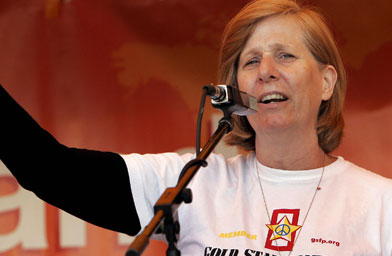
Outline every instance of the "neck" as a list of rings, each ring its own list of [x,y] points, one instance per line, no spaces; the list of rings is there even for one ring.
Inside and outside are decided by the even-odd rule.
[[[335,158],[327,156],[319,146],[316,132],[310,133],[302,131],[294,134],[286,132],[282,133],[260,133],[256,135],[256,156],[259,162],[266,166],[273,168],[287,170],[303,170],[319,168],[334,161]],[[310,137],[309,134],[313,134]]]

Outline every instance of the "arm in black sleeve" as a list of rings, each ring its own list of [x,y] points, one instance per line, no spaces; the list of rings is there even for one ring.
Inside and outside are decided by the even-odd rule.
[[[72,214],[86,221],[101,227],[131,235],[135,235],[140,229],[140,223],[136,211],[132,195],[127,168],[125,163],[121,156],[115,153],[72,148],[67,147],[61,144],[51,135],[37,124],[28,113],[13,100],[0,84],[0,158],[16,178],[22,187],[33,192],[43,200]]]

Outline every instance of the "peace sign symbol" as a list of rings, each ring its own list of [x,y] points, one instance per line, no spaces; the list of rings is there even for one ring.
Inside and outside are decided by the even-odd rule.
[[[288,235],[290,232],[290,226],[289,226],[286,224],[281,224],[276,227],[275,232],[277,235],[284,236]]]

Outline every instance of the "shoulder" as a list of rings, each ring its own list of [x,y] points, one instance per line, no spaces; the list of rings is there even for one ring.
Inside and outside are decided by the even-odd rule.
[[[211,168],[224,170],[224,172],[242,172],[247,169],[251,168],[252,164],[254,165],[254,156],[252,153],[248,155],[239,154],[235,156],[230,158],[226,158],[222,155],[213,153],[207,158],[207,162],[208,164],[207,168]]]
[[[206,168],[202,168],[196,176],[196,180],[199,181],[217,184],[225,184],[225,186],[236,186],[241,183],[248,182],[252,179],[252,172],[249,171],[254,163],[254,159],[253,154],[245,155],[240,154],[230,158],[226,158],[220,154],[211,154],[207,159],[208,164]]]
[[[363,192],[372,192],[378,193],[382,192],[390,195],[392,200],[392,179],[384,177],[376,173],[361,167],[349,161],[345,160],[341,157],[339,157],[335,164],[331,164],[338,172],[337,179],[343,178],[342,182],[346,182],[348,186],[349,185],[359,189],[367,190]]]
[[[207,158],[207,162],[212,165],[218,165],[223,166],[223,165],[230,169],[235,168],[233,169],[244,168],[248,168],[252,163],[254,159],[254,158],[252,153],[248,155],[239,154],[233,157],[229,158],[225,158],[222,154],[217,154],[213,153]]]
[[[358,178],[368,179],[371,182],[379,182],[388,184],[392,184],[392,179],[382,176],[374,172],[361,167],[351,162],[340,157],[337,161],[340,161],[342,165],[347,173],[347,174],[352,175]]]

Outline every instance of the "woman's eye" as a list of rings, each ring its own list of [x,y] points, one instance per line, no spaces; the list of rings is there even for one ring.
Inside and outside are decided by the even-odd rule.
[[[296,57],[292,54],[288,53],[282,53],[278,56],[282,59],[286,59],[284,60],[293,59]]]
[[[245,67],[246,66],[258,63],[258,59],[252,59],[248,61],[245,63]]]

